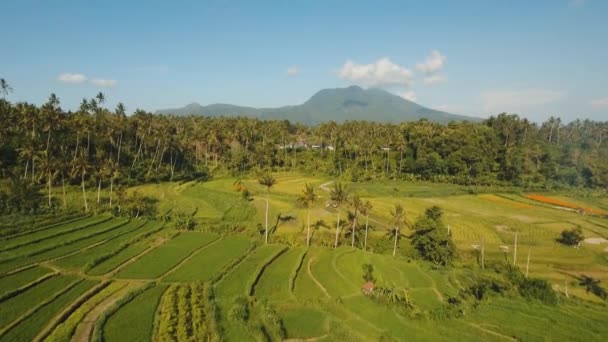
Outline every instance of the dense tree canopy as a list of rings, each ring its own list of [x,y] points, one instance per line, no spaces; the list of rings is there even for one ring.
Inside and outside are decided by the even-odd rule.
[[[608,183],[608,122],[576,121],[566,124],[554,117],[539,125],[514,115],[502,114],[490,118],[481,124],[460,122],[443,125],[423,120],[395,125],[360,121],[348,121],[342,124],[327,122],[314,127],[309,127],[284,121],[269,121],[240,117],[176,117],[152,114],[138,109],[128,116],[122,103],[113,110],[102,107],[106,97],[99,93],[94,99],[84,99],[76,112],[61,110],[59,99],[53,93],[41,107],[26,103],[12,103],[0,98],[0,174],[5,180],[15,175],[31,183],[49,187],[67,182],[97,189],[113,186],[166,180],[205,179],[211,173],[239,173],[264,169],[281,170],[299,170],[351,177],[355,181],[378,179],[415,179],[485,185],[498,184],[543,187],[565,186],[606,187]]]

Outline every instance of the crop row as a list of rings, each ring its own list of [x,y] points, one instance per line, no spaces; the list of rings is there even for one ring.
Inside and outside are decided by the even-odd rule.
[[[59,242],[55,248],[49,248],[47,252],[37,253],[31,257],[17,259],[0,263],[0,274],[14,270],[24,266],[34,264],[46,260],[58,258],[70,254],[99,243],[103,243],[105,241],[123,233],[123,230],[119,228],[127,222],[125,221],[124,223],[120,223],[116,226],[104,229],[104,231],[95,233],[87,236],[76,241],[64,242]]]
[[[150,279],[157,278],[169,271],[192,253],[217,239],[216,235],[206,233],[190,232],[184,232],[163,245],[146,254],[139,259],[122,270],[118,274],[119,277],[124,278]]]
[[[155,285],[152,281],[146,285],[139,288],[131,292],[113,305],[99,317],[96,323],[93,337],[93,341],[99,342],[104,341],[151,341],[153,333],[155,313],[159,304],[161,296],[166,289],[165,285]]]
[[[18,289],[33,282],[42,277],[53,272],[46,268],[34,266],[12,274],[4,276],[0,278],[0,298],[5,298],[5,295]],[[1,303],[3,299],[0,299]]]
[[[5,331],[14,326],[17,322],[33,313],[36,308],[48,302],[71,286],[75,285],[79,280],[77,277],[60,275],[61,276],[52,277],[32,287],[25,291],[3,301],[0,307],[0,331]]]
[[[268,265],[262,274],[255,288],[255,293],[256,297],[268,299],[281,300],[287,300],[291,298],[293,279],[302,260],[302,255],[305,251],[296,247],[292,247],[278,258]]]
[[[244,254],[244,260],[237,265],[222,279],[216,284],[216,290],[219,298],[231,298],[231,297],[248,295],[251,288],[251,278],[259,273],[262,265],[270,258],[274,257],[282,249],[281,246],[275,245],[265,245],[255,249],[251,252]]]
[[[27,341],[40,340],[35,338],[40,335],[45,326],[62,310],[84,293],[96,284],[96,281],[90,280],[84,280],[69,287],[59,295],[45,304],[38,307],[32,314],[9,329],[2,335],[0,335],[0,340],[11,341]]]
[[[232,260],[243,254],[251,243],[248,239],[240,237],[231,237],[219,241],[202,250],[166,277],[166,281],[207,281],[214,277],[220,270]]]
[[[220,336],[219,329],[217,325],[217,310],[213,302],[214,298],[211,286],[207,283],[204,285],[199,282],[188,285],[172,285],[164,293],[158,312],[155,340],[170,341],[218,341]]]
[[[126,284],[116,283],[111,283],[100,291],[89,297],[83,301],[79,301],[80,305],[74,306],[74,310],[64,315],[65,319],[60,322],[45,340],[46,341],[67,341],[71,339],[75,332],[78,325],[90,311],[107,298],[123,288]]]
[[[0,240],[8,240],[23,235],[34,233],[77,221],[92,216],[89,214],[78,213],[76,213],[57,215],[53,214],[45,216],[32,218],[28,217],[24,219],[16,219],[6,218],[7,223],[3,223],[0,229]]]
[[[157,233],[165,227],[160,223],[156,222],[151,224],[152,228],[148,228],[148,231],[142,233],[123,243],[117,247],[111,250],[100,253],[93,259],[89,260],[84,267],[84,271],[89,271],[97,266],[110,259],[134,244],[139,242],[145,239],[151,235]]]
[[[103,329],[109,317],[119,310],[124,306],[135,298],[142,293],[155,286],[155,283],[151,282],[143,286],[137,288],[131,291],[117,301],[104,311],[95,323],[94,332],[93,331],[92,341],[99,342],[104,340],[103,333]]]
[[[129,220],[121,219],[109,220],[99,224],[93,225],[88,229],[69,232],[67,235],[56,236],[19,247],[10,251],[4,251],[2,257],[2,262],[6,262],[15,259],[34,256],[60,247],[69,245],[84,239],[107,232],[111,230],[116,229],[126,224]]]
[[[79,253],[59,259],[53,263],[59,267],[71,269],[83,268],[92,261],[116,249],[116,245],[126,242],[138,235],[145,229],[147,221],[134,220],[122,227],[122,233],[112,238],[103,244],[95,246]]]
[[[6,241],[0,251],[9,251],[23,246],[30,245],[52,238],[58,237],[63,235],[81,230],[102,223],[111,219],[111,216],[96,216],[92,217],[88,217],[83,219],[79,218],[75,220],[64,222],[58,225],[22,235],[16,237],[12,237]]]

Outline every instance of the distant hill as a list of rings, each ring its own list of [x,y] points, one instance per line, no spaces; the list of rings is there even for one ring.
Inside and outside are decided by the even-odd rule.
[[[447,123],[451,121],[466,121],[479,122],[481,118],[453,114],[428,108],[378,88],[364,89],[358,86],[351,86],[346,88],[326,89],[319,91],[303,104],[276,108],[258,108],[237,106],[228,104],[214,104],[203,106],[197,103],[193,103],[181,108],[160,110],[156,113],[177,115],[236,116],[246,116],[264,119],[285,119],[295,122],[314,125],[323,122],[333,120],[339,123],[349,120],[362,120],[382,122],[392,122],[415,121],[423,118],[440,123]]]

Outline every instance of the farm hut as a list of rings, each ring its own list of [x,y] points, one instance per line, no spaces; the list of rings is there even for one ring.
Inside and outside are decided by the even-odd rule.
[[[375,287],[374,283],[369,281],[363,284],[361,289],[364,294],[367,295],[371,294],[373,291]]]

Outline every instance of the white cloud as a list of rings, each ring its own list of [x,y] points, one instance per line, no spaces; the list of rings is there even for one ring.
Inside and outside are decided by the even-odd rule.
[[[591,101],[590,103],[592,108],[598,110],[608,109],[608,97],[603,97],[605,98],[596,99]]]
[[[437,50],[433,50],[423,63],[416,64],[416,70],[423,73],[427,75],[432,75],[437,73],[441,71],[447,58],[438,51]]]
[[[58,81],[65,83],[78,84],[83,83],[87,80],[86,76],[82,74],[72,73],[63,73],[58,76]]]
[[[338,76],[343,79],[369,86],[409,86],[412,80],[412,73],[409,69],[394,63],[388,58],[382,58],[371,64],[357,64],[349,59],[338,72]]]
[[[560,100],[564,96],[564,92],[555,90],[537,89],[525,89],[523,90],[503,90],[483,92],[481,96],[482,107],[485,112],[519,112],[524,111]]]
[[[413,91],[405,91],[404,93],[400,94],[401,97],[405,99],[410,101],[415,102],[417,101],[417,96],[415,92]]]
[[[430,85],[443,83],[447,81],[447,78],[443,75],[431,75],[429,76],[428,76],[423,79],[424,83]]]
[[[299,67],[294,65],[287,68],[286,73],[288,76],[293,77],[297,76],[300,74],[300,70]]]
[[[92,79],[90,82],[95,85],[101,87],[111,87],[115,86],[117,82],[116,80],[108,79]]]

